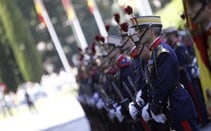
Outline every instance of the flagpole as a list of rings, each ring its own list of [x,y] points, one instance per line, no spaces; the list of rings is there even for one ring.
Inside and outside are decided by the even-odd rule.
[[[80,42],[78,43],[82,50],[85,50],[88,45],[85,38],[82,30],[78,19],[75,13],[74,9],[72,5],[71,0],[61,0],[65,10],[67,16],[69,21],[72,26],[71,26],[73,29],[74,34],[77,40],[78,41]]]
[[[43,18],[46,24],[48,30],[52,39],[58,54],[60,58],[66,72],[69,73],[71,72],[71,69],[67,59],[63,50],[60,42],[53,26],[47,12],[45,7],[42,1],[43,0],[34,0],[35,6],[38,5],[40,5],[40,7],[42,11]]]
[[[108,35],[107,31],[105,29],[105,25],[104,24],[98,8],[94,0],[87,0],[87,4],[90,9],[89,8],[90,11],[93,15],[97,24],[99,30],[101,35],[105,37],[109,36]]]
[[[88,46],[85,38],[83,34],[83,32],[79,23],[78,19],[76,17],[74,21],[73,19],[73,24],[72,22],[75,31],[77,35],[78,39],[80,43],[80,46],[82,50],[85,50],[87,46]]]

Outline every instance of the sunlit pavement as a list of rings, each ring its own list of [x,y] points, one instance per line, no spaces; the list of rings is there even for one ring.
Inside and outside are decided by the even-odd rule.
[[[0,120],[0,131],[44,131],[42,130],[51,131],[90,131],[87,119],[85,118],[84,113],[80,105],[75,98],[70,95],[71,96],[67,96],[57,99],[45,100],[45,102],[44,102],[46,105],[40,109],[38,109],[38,113],[34,114],[33,114],[29,111],[23,114],[14,117],[10,117],[5,120]]]
[[[45,131],[90,131],[90,128],[88,124],[87,124],[88,122],[86,118],[84,117],[71,121],[67,122],[68,123],[63,123],[63,124],[52,127],[44,130]]]

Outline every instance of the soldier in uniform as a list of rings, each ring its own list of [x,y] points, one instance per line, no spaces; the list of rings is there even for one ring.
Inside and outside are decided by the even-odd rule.
[[[128,98],[130,99],[129,93],[125,90],[123,86],[123,82],[125,82],[132,93],[132,94],[136,94],[135,93],[129,82],[127,76],[131,77],[133,80],[134,74],[130,66],[131,62],[129,58],[125,55],[121,53],[121,48],[120,50],[121,42],[121,38],[119,37],[113,36],[109,36],[108,39],[108,44],[109,42],[111,49],[112,47],[112,52],[110,53],[109,54],[108,58],[112,61],[113,61],[117,68],[118,68],[119,72],[119,78],[118,83],[120,84],[117,84],[122,92],[124,98]],[[112,44],[113,42],[111,41],[117,41],[115,40],[119,39],[119,43],[115,45],[116,44]]]
[[[136,47],[136,43],[140,40],[139,39],[138,35],[135,32],[130,35],[132,36],[127,36],[131,38],[126,39],[123,43],[125,44],[122,47],[122,49],[126,55],[129,55],[131,59],[131,63],[132,69],[134,72],[134,76],[135,74],[134,80],[135,86],[137,90],[141,90],[140,89],[144,84],[144,78],[146,78],[142,75],[144,75],[144,69],[145,61],[141,60],[138,56],[138,52],[139,52]]]
[[[211,11],[211,1],[209,0],[188,0],[183,2],[185,11],[185,15],[188,27],[187,27],[190,32],[191,35],[195,46],[194,45],[196,52],[196,56],[198,60],[199,69],[200,71],[200,80],[204,94],[206,94],[206,92],[210,92],[211,84],[211,17],[210,19]],[[209,96],[205,96],[205,100],[209,99],[207,97]],[[207,104],[207,106],[209,105],[211,104]]]
[[[197,81],[193,77],[193,76],[190,71],[192,67],[191,66],[193,59],[189,58],[192,56],[190,55],[189,55],[186,47],[181,41],[179,38],[179,35],[177,30],[176,27],[169,27],[166,31],[167,44],[168,44],[174,49],[178,59],[179,63],[180,78],[180,82],[184,85],[190,94],[192,98],[196,108],[198,115],[198,119],[199,123],[207,123],[208,118],[207,116],[207,112],[204,99],[201,88]]]
[[[146,63],[145,61],[140,59],[139,55],[140,49],[139,51],[136,47],[136,45],[139,40],[139,38],[136,32],[130,28],[127,35],[127,39],[124,40],[121,48],[125,54],[130,56],[131,60],[131,67],[133,71],[135,76],[133,80],[133,86],[137,89],[135,96],[137,98],[135,102],[134,101],[130,102],[129,107],[128,106],[130,114],[133,119],[137,124],[141,122],[141,124],[143,127],[145,131],[149,131],[150,129],[149,125],[146,123],[140,115],[138,110],[136,108],[140,108],[140,104],[144,101],[141,99],[140,99],[139,95],[141,95],[139,91],[138,93],[137,91],[141,90],[141,92],[146,89],[145,88],[145,72]],[[133,108],[135,105],[135,110]],[[138,111],[135,111],[136,109]]]
[[[197,124],[197,114],[192,100],[189,94],[179,80],[179,63],[176,55],[173,49],[165,43],[161,41],[159,36],[162,29],[161,21],[159,16],[142,16],[138,17],[131,19],[135,29],[137,30],[140,36],[140,40],[137,48],[142,48],[140,55],[141,58],[147,60],[147,79],[148,87],[147,100],[145,105],[142,110],[142,116],[144,120],[149,122],[152,130],[169,130],[167,126],[176,130],[181,131],[186,131],[191,130],[196,131],[200,130]]]
[[[129,102],[133,101],[135,97],[136,91],[135,87],[132,86],[128,78],[128,77],[132,80],[134,80],[134,72],[132,69],[131,64],[131,60],[125,55],[121,53],[122,51],[121,47],[123,43],[123,42],[120,37],[119,40],[120,40],[117,47],[111,47],[114,48],[112,52],[108,56],[110,60],[114,60],[114,62],[116,65],[118,69],[118,76],[115,82],[116,82],[118,87],[121,92],[123,97],[124,97],[123,101],[120,102],[121,103],[123,102],[123,104],[122,104],[125,109],[122,110],[122,112],[124,116],[123,125],[126,130],[132,130],[134,131],[139,130],[143,130],[143,128],[140,122],[138,123],[134,122],[129,114],[128,110],[128,106]],[[113,41],[117,41],[115,37],[108,37],[108,42],[113,40]],[[111,43],[113,42],[109,42]]]

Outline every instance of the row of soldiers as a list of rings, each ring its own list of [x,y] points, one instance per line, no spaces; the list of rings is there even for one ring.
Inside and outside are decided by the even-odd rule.
[[[95,38],[99,45],[93,44],[84,52],[80,50],[77,81],[79,84],[79,95],[78,99],[82,106],[88,118],[92,130],[112,131],[116,130],[127,131],[167,131],[171,130],[182,131],[199,131],[199,126],[208,123],[207,112],[203,95],[200,86],[198,74],[198,70],[194,53],[190,50],[180,41],[178,31],[173,28],[165,29],[165,37],[161,37],[162,29],[162,24],[159,16],[134,16],[131,6],[127,6],[124,11],[132,18],[127,22],[121,23],[119,14],[114,14],[114,18],[118,25],[120,36],[115,36],[109,35],[106,39],[98,34]],[[109,25],[105,29],[109,31]]]

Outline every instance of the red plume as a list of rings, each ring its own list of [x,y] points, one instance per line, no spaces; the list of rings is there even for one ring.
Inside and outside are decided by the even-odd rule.
[[[96,52],[95,45],[94,41],[91,46],[91,50],[94,55]]]
[[[105,42],[105,38],[101,36],[101,41],[104,43]]]
[[[120,17],[119,13],[115,13],[114,16],[114,18],[118,25],[120,22]]]
[[[120,23],[120,27],[122,31],[127,32],[128,32],[128,24],[129,23],[125,22],[121,24]]]
[[[78,61],[83,61],[84,57],[83,53],[82,55],[81,53],[78,58],[80,60]]]
[[[110,26],[111,25],[106,25],[105,28],[107,32],[109,32]]]
[[[133,12],[133,10],[131,6],[127,6],[124,10],[125,13],[129,15],[131,15]]]
[[[96,35],[95,38],[95,40],[99,42],[100,40],[101,42],[101,36],[100,35]]]
[[[105,38],[103,36],[97,35],[95,36],[95,40],[99,42],[103,42],[104,43],[105,42]]]

